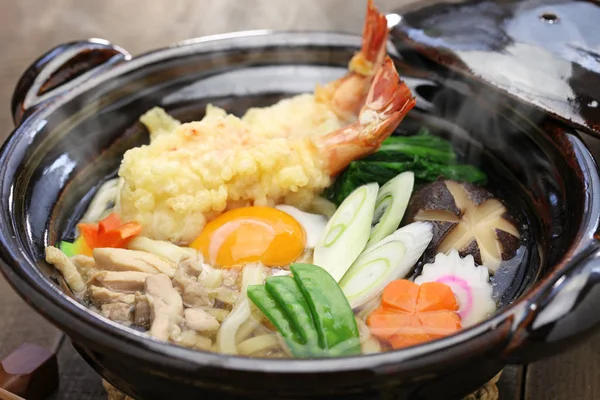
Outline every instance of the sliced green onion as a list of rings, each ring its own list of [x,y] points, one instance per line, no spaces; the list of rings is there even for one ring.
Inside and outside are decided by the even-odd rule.
[[[323,233],[315,248],[313,262],[330,273],[337,283],[341,279],[365,247],[369,237],[371,224],[373,216],[375,203],[379,186],[375,183],[370,183],[356,189],[344,200],[327,224]]]
[[[368,247],[378,242],[388,236],[398,228],[406,210],[414,185],[414,172],[405,172],[400,174],[382,186],[378,193],[375,208],[370,236],[367,246]]]
[[[341,281],[340,285],[352,308],[360,307],[381,293],[387,284],[393,280],[405,278],[426,249],[433,237],[433,225],[428,222],[415,222],[400,229],[363,252],[352,265]]]

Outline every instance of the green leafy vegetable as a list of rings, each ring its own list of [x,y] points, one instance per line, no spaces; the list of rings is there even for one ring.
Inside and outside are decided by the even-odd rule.
[[[338,205],[351,193],[358,187],[373,182],[383,185],[400,173],[411,170],[415,175],[415,184],[420,185],[440,179],[449,179],[476,184],[484,184],[487,180],[487,176],[476,167],[457,163],[457,157],[450,142],[441,138],[427,134],[427,130],[422,130],[419,134],[412,136],[392,136],[385,140],[377,152],[361,160],[352,162],[337,178],[334,184],[327,189],[324,196]]]
[[[386,183],[400,173],[407,171],[412,171],[415,175],[416,180],[422,183],[435,181],[442,177],[448,179],[478,184],[486,183],[486,175],[477,168],[470,165],[445,165],[430,163],[417,158],[413,161],[398,162],[364,161],[358,161],[352,162],[346,170],[337,178],[335,183],[328,189],[328,198],[339,205],[354,189],[367,183],[375,182],[381,185]]]
[[[456,164],[456,155],[452,147],[451,143],[439,137],[426,135],[417,135],[415,136],[392,136],[385,140],[379,150],[374,154],[365,158],[365,160],[378,161],[409,161],[414,159],[415,156],[432,162],[444,164]]]

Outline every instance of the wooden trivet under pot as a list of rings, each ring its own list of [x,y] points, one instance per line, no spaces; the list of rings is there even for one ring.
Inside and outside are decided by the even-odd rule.
[[[481,388],[472,394],[464,398],[463,400],[499,400],[499,391],[497,385],[499,379],[501,374],[501,372],[497,375],[485,385]],[[109,383],[103,379],[103,385],[108,394],[108,400],[136,400],[121,392]]]

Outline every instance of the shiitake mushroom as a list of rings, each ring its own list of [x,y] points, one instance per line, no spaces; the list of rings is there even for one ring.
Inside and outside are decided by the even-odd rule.
[[[441,180],[429,184],[419,189],[412,197],[407,208],[406,217],[406,222],[423,221],[431,221],[434,226],[433,238],[425,254],[425,260],[434,258],[437,253],[448,254],[452,248],[456,249],[462,257],[470,254],[474,257],[477,264],[484,265],[494,274],[502,261],[512,259],[520,245],[520,233],[506,207],[487,190],[471,184],[458,182],[450,180]]]

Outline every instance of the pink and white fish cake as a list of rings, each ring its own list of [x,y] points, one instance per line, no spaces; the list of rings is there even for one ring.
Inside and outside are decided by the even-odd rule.
[[[496,310],[496,304],[492,297],[492,286],[490,282],[488,267],[475,265],[473,256],[468,255],[464,258],[460,257],[457,251],[453,249],[448,255],[441,253],[437,254],[433,263],[424,265],[422,273],[415,279],[415,283],[420,284],[427,282],[439,282],[450,286],[459,304],[459,313],[464,327],[472,326],[485,319]]]

